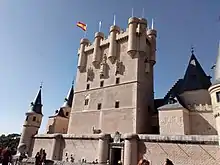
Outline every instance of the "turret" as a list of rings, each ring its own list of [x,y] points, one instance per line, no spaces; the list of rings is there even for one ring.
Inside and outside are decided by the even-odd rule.
[[[128,26],[128,48],[127,53],[132,57],[134,57],[135,53],[136,55],[137,49],[137,27],[139,20],[139,19],[135,17],[131,17],[130,19],[129,17]]]
[[[152,24],[151,29],[148,29],[147,32],[148,37],[151,45],[150,50],[151,54],[150,52],[151,55],[150,56],[150,61],[153,62],[154,65],[156,62],[156,42],[157,32],[154,28],[153,24],[154,24],[153,20],[152,19]]]
[[[209,87],[209,91],[211,98],[212,105],[213,111],[213,113],[216,121],[216,125],[218,136],[220,136],[220,44],[219,42],[218,54],[216,63],[215,68],[214,80],[210,88]],[[220,144],[220,138],[218,138],[219,140],[219,146]]]
[[[147,20],[143,18],[140,18],[137,30],[140,37],[139,44],[139,48],[140,54],[141,52],[146,53],[148,48],[147,47],[146,38],[147,40],[146,36],[147,38],[146,32],[147,24]]]
[[[78,60],[78,68],[80,72],[83,72],[85,69],[86,68],[87,56],[85,53],[85,47],[89,45],[89,40],[84,38],[84,39],[81,40],[80,45],[80,52]]]
[[[115,61],[115,60],[117,56],[117,44],[116,37],[119,32],[120,34],[120,28],[118,26],[114,25],[110,27],[110,42],[109,49],[108,58],[111,62]]]
[[[74,89],[73,84],[70,89],[66,98],[65,97],[65,101],[62,107],[61,108],[63,109],[64,115],[68,118],[69,118],[72,106],[73,99],[74,95]]]
[[[103,41],[104,35],[102,32],[98,32],[96,33],[95,34],[94,48],[93,57],[93,62],[92,62],[95,67],[99,65],[101,61],[101,57],[102,55],[101,56],[101,51],[100,44],[102,39]]]
[[[41,92],[41,88],[43,87],[40,87],[40,89],[34,101],[34,102],[31,103],[29,111],[26,114],[26,119],[23,125],[23,128],[22,133],[18,147],[18,151],[21,153],[27,152],[30,157],[32,153],[32,145],[33,135],[34,137],[37,133],[38,135],[38,131],[41,125],[43,115],[42,113],[42,109]]]

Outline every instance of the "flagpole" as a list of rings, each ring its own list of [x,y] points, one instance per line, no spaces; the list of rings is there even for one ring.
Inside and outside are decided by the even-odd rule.
[[[154,19],[152,18],[151,30],[152,29],[154,29]]]
[[[100,20],[99,25],[99,33],[101,31],[101,27],[102,23]]]
[[[113,25],[115,26],[116,24],[116,17],[114,13]]]
[[[142,18],[144,18],[145,12],[144,8],[143,7],[142,14]]]
[[[84,32],[84,38],[86,38],[87,32],[87,23],[86,26],[86,30]]]
[[[132,17],[134,17],[134,9],[132,7]]]

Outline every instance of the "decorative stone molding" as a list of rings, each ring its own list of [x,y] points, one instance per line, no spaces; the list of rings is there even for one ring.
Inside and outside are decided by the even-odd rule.
[[[128,133],[124,135],[124,139],[127,140],[135,139],[138,140],[139,138],[138,134]]]
[[[115,75],[122,74],[122,70],[123,64],[119,59],[116,61],[116,68]]]
[[[150,62],[148,58],[146,57],[144,62],[145,64],[145,72],[148,73],[150,72]]]
[[[160,123],[163,125],[172,125],[174,123],[180,127],[181,129],[184,125],[183,124],[183,117],[181,116],[165,116],[167,117],[162,117],[164,118],[160,119]]]
[[[121,141],[121,135],[117,130],[114,135],[114,139],[113,137],[114,141],[114,143],[120,143]]]
[[[103,140],[107,140],[111,138],[110,134],[101,133],[101,135],[100,133],[98,138]]]
[[[94,125],[92,128],[93,134],[100,134],[102,132],[101,129],[96,129]]]
[[[213,109],[212,105],[204,104],[205,105],[200,104],[198,105],[188,105],[191,111],[199,111],[212,112],[213,110]]]
[[[87,72],[87,83],[89,81],[93,81],[94,77],[94,75],[95,75],[93,70],[92,67],[90,67]]]
[[[100,69],[100,78],[105,78],[107,73],[107,55],[105,54],[104,53],[103,57]]]
[[[64,134],[58,133],[54,133],[56,134],[38,134],[33,137],[35,138],[58,138],[63,137]]]
[[[189,144],[207,144],[218,145],[218,135],[176,135],[172,136],[154,135],[148,135],[140,134],[138,135],[141,141],[149,142],[164,143],[172,143]]]

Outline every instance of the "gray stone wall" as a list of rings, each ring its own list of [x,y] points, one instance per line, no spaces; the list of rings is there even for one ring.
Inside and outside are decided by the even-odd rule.
[[[168,157],[176,165],[208,165],[206,164],[219,165],[219,155],[218,136],[214,135],[215,136],[190,136],[192,135],[186,136],[162,136],[158,135],[154,136],[144,135],[140,135],[139,148],[139,157],[142,157],[150,161],[152,165],[163,164]]]

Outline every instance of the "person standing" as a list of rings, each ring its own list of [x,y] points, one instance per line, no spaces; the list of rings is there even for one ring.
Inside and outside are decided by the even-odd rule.
[[[39,152],[38,151],[35,157],[35,165],[40,165],[41,156]]]
[[[165,164],[163,165],[174,165],[172,161],[167,158]]]
[[[150,162],[149,161],[145,159],[141,159],[138,163],[138,165],[150,165]]]
[[[46,160],[46,153],[44,149],[42,152],[41,159],[41,163],[44,164],[45,164]]]
[[[12,156],[10,150],[8,148],[7,146],[5,149],[4,148],[1,154],[2,156],[2,165],[8,165],[11,160]]]

